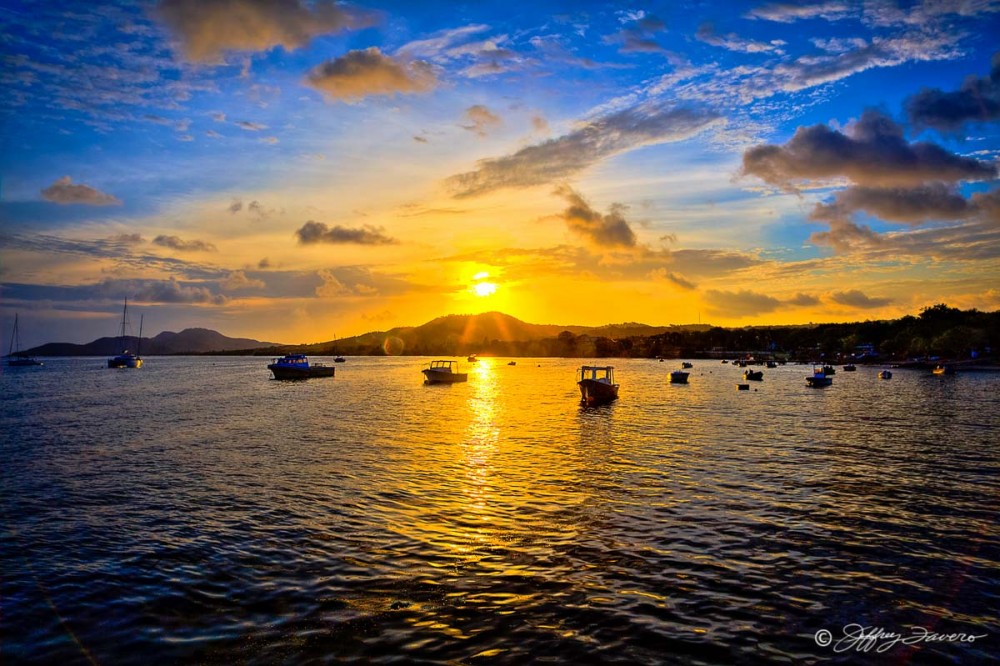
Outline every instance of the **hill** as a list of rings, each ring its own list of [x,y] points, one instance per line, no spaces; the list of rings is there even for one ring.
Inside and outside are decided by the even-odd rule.
[[[152,338],[139,338],[131,336],[125,338],[124,347],[132,351],[140,350],[143,355],[163,355],[196,354],[219,352],[226,352],[281,345],[245,338],[230,338],[212,330],[201,328],[189,328],[178,333],[172,332],[163,332]],[[23,352],[33,356],[106,356],[122,352],[122,341],[117,337],[104,337],[86,344],[58,343],[49,343]]]

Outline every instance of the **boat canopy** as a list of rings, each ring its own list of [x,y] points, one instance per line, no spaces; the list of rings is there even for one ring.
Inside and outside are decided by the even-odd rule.
[[[430,362],[429,367],[432,370],[437,370],[450,372],[454,372],[454,366],[456,365],[456,361],[448,360],[438,360]]]
[[[580,369],[580,381],[589,380],[613,383],[613,366],[582,366]]]

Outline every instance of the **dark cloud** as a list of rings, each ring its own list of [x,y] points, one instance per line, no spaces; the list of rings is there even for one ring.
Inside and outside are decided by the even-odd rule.
[[[582,196],[568,186],[562,185],[554,193],[567,201],[568,206],[560,216],[570,230],[584,237],[597,247],[635,247],[637,238],[623,214],[627,208],[621,204],[612,204],[609,213],[604,215],[594,210]]]
[[[846,219],[832,219],[828,231],[816,232],[810,235],[809,241],[817,245],[833,247],[837,252],[847,252],[862,249],[874,249],[883,246],[883,238],[866,225],[860,225]]]
[[[348,228],[337,225],[331,228],[322,222],[308,221],[296,232],[300,244],[313,244],[320,243],[343,244],[378,245],[395,244],[397,240],[383,234],[383,229],[368,225],[358,228]]]
[[[986,122],[1000,119],[1000,52],[996,52],[991,59],[991,70],[987,77],[968,77],[958,91],[946,92],[939,89],[924,88],[918,93],[908,98],[904,104],[910,121],[916,128],[931,128],[948,132],[960,130],[965,124],[972,122]]]
[[[477,170],[452,176],[445,182],[457,198],[480,195],[502,188],[523,188],[565,179],[604,159],[641,146],[683,140],[707,128],[720,118],[716,113],[683,108],[642,105],[614,113],[588,122],[576,130],[561,137],[526,147],[511,155],[478,161]]]
[[[655,279],[662,279],[686,291],[692,291],[697,289],[697,285],[684,277],[673,272],[661,268],[656,270],[651,273],[651,277]]]
[[[234,214],[240,211],[243,207],[242,201],[238,199],[234,199],[233,201],[227,209],[229,212]]]
[[[619,44],[621,53],[634,52],[666,52],[665,48],[654,40],[654,34],[666,30],[666,24],[660,19],[652,15],[645,15],[640,18],[629,23],[625,28],[614,34],[605,37],[603,41],[609,44]]]
[[[798,293],[792,298],[787,300],[786,303],[797,306],[805,307],[819,305],[820,301],[816,296],[803,293]]]
[[[181,251],[197,251],[214,252],[218,250],[213,244],[199,240],[186,241],[177,236],[159,235],[151,241],[157,245]]]
[[[161,0],[157,13],[180,40],[187,60],[214,63],[222,62],[225,51],[265,51],[277,46],[292,50],[306,45],[316,36],[366,27],[375,24],[377,15],[372,12],[321,0],[311,7],[300,0]]]
[[[375,46],[364,50],[354,50],[341,57],[325,62],[315,67],[307,76],[306,83],[335,101],[354,102],[370,96],[390,96],[401,93],[417,93],[431,91],[438,82],[432,65],[423,61],[398,60],[384,54]]]
[[[887,298],[872,298],[857,290],[850,290],[848,291],[831,293],[829,297],[833,302],[851,307],[862,309],[867,309],[883,307],[892,303],[892,300]]]
[[[856,212],[863,211],[885,221],[914,225],[933,220],[958,220],[976,213],[976,207],[954,187],[941,183],[932,183],[914,188],[891,188],[851,187],[836,193],[833,203],[817,204],[810,217],[815,220],[826,221],[838,219],[846,219]]]
[[[715,290],[709,290],[704,293],[704,299],[710,314],[717,316],[725,316],[739,318],[772,312],[782,307],[782,301],[766,294],[744,290],[736,292]]]
[[[261,131],[268,128],[268,126],[261,124],[248,121],[237,121],[235,124],[241,128],[248,131]]]
[[[41,191],[41,195],[45,200],[62,205],[71,204],[77,204],[98,206],[121,205],[121,201],[112,195],[106,194],[84,184],[73,184],[70,176],[64,176],[48,187]]]
[[[846,134],[823,125],[800,127],[786,145],[764,145],[751,148],[743,154],[743,173],[756,176],[771,184],[793,191],[796,183],[822,181],[843,177],[868,186],[895,187],[910,187],[929,182],[955,182],[993,179],[997,174],[997,165],[953,154],[934,144],[922,142],[909,144],[903,136],[902,129],[891,119],[875,110],[867,110]]]
[[[138,233],[127,234],[123,233],[124,234],[119,234],[109,239],[111,242],[118,243],[129,245],[137,245],[145,242],[145,239]]]

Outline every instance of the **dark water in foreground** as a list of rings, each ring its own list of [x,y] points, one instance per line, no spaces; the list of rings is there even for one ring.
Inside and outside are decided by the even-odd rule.
[[[805,366],[780,366],[749,392],[736,392],[737,368],[697,360],[687,387],[666,383],[674,362],[616,360],[622,398],[612,406],[581,410],[573,377],[578,360],[484,359],[459,386],[423,386],[419,370],[425,358],[350,358],[333,378],[294,383],[272,381],[261,358],[149,358],[139,371],[106,371],[102,359],[49,359],[43,368],[5,369],[0,380],[0,662],[80,664],[220,663],[821,663],[982,663],[1000,656],[1000,374],[963,374],[942,378],[905,370],[882,382],[871,367],[836,375],[832,388],[808,389]],[[841,640],[851,623],[909,636],[910,647],[883,635],[866,641]],[[913,641],[911,625],[956,639]]]

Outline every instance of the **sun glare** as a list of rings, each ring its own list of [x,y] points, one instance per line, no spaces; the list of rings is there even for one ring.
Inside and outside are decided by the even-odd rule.
[[[484,297],[489,296],[495,293],[497,289],[497,285],[489,282],[481,282],[473,285],[473,290],[476,295],[480,297]]]

